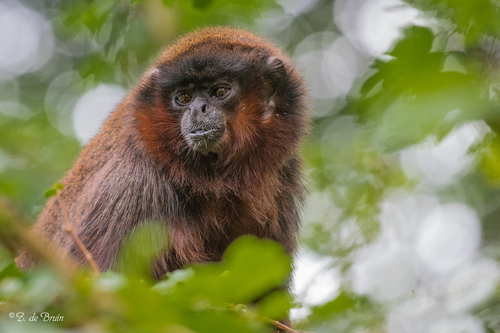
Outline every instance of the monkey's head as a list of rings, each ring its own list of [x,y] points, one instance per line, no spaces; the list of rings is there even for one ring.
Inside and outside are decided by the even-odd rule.
[[[234,182],[278,169],[295,153],[307,127],[308,113],[305,103],[305,91],[301,77],[294,69],[289,59],[271,44],[247,32],[228,28],[209,28],[188,35],[166,50],[148,73],[144,77],[142,83],[133,93],[134,113],[140,137],[149,152],[172,173],[172,178],[180,183],[203,184],[207,181]]]

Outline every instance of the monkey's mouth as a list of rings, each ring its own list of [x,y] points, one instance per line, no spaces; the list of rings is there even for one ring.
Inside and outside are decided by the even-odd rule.
[[[214,132],[218,130],[216,129],[196,129],[192,131],[191,131],[190,135],[193,137],[194,136],[200,136],[209,135]]]
[[[188,144],[190,148],[203,154],[206,155],[211,152],[217,152],[225,132],[225,126],[219,128],[194,128],[189,131],[185,137]]]

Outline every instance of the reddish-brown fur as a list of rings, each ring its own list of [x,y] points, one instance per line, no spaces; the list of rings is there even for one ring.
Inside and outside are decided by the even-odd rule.
[[[62,194],[79,237],[92,254],[101,271],[115,268],[117,253],[125,238],[134,228],[150,220],[161,221],[166,224],[170,237],[170,250],[153,264],[152,273],[157,279],[168,272],[196,262],[219,261],[228,244],[241,235],[250,234],[279,241],[290,254],[295,250],[299,222],[298,207],[302,201],[303,193],[299,147],[307,127],[308,115],[302,78],[294,69],[290,61],[273,45],[247,32],[225,28],[211,28],[188,35],[166,50],[141,82],[112,114],[99,132],[84,149],[73,167],[62,181],[65,187]],[[185,64],[193,59],[200,59],[208,64],[199,71],[216,77],[225,64],[243,64],[242,97],[234,111],[226,115],[227,131],[216,158],[192,153],[180,134],[180,118],[171,112],[159,86],[177,75],[188,75],[194,79],[201,73]],[[51,198],[35,224],[33,232],[53,242],[65,254],[84,264],[83,255],[62,229],[62,216],[57,199]],[[264,117],[267,84],[262,73],[263,63],[271,56],[279,57],[284,63],[287,75],[276,87],[274,112],[268,117]],[[21,268],[28,268],[35,264],[37,260],[24,250],[16,261]],[[159,67],[167,76],[156,77],[150,73]]]

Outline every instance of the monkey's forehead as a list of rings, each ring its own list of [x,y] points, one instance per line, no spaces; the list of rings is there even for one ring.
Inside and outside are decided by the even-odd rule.
[[[174,88],[181,85],[184,86],[191,84],[201,85],[207,82],[211,82],[223,79],[230,80],[249,79],[256,75],[260,75],[259,69],[262,65],[263,61],[257,61],[248,57],[230,55],[219,53],[204,52],[202,53],[183,57],[158,66],[160,72],[160,76],[159,80],[165,88],[171,87]]]
[[[170,88],[174,89],[179,86],[185,86],[192,83],[199,84],[205,81],[213,81],[223,78],[234,80],[244,79],[258,81],[256,76],[260,76],[268,58],[272,56],[284,57],[277,48],[257,37],[247,32],[229,28],[205,29],[183,38],[169,50],[164,53],[156,64],[156,68],[160,71],[160,81],[164,88]]]
[[[215,52],[232,51],[233,53],[242,55],[249,52],[262,53],[282,57],[281,51],[276,46],[265,40],[247,31],[226,27],[213,27],[199,30],[189,34],[181,38],[175,43],[166,49],[159,58],[157,64],[165,64],[177,59],[194,54]]]

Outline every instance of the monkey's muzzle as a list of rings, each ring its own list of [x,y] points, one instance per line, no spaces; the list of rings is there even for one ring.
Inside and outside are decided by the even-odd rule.
[[[225,130],[225,126],[221,126],[216,128],[194,128],[184,135],[187,142],[190,148],[205,155],[211,152],[217,152],[221,141],[224,135]]]
[[[188,110],[183,116],[181,122],[182,134],[185,140],[191,149],[205,155],[211,152],[218,152],[219,147],[224,135],[226,127],[223,112],[219,109],[209,104],[205,99],[199,98],[195,98],[191,103]]]

